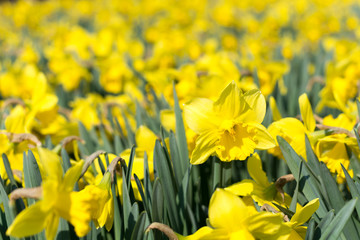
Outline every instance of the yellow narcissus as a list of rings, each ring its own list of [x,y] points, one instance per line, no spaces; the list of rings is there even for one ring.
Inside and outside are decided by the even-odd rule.
[[[185,237],[177,235],[180,240],[191,240],[195,239],[199,240],[214,239],[234,240],[237,239],[269,239],[267,240],[278,239],[283,236],[288,236],[291,231],[291,227],[284,223],[282,215],[279,213],[261,212],[257,212],[254,206],[249,206],[239,197],[226,190],[220,189],[216,189],[210,200],[209,209],[209,222],[212,226],[200,228],[197,232],[192,235]]]
[[[110,172],[106,172],[99,183],[95,185],[89,185],[79,192],[79,196],[80,194],[82,199],[87,199],[92,202],[90,211],[91,213],[91,217],[95,224],[96,228],[105,226],[108,232],[111,230],[113,224],[114,214],[114,204],[111,189],[111,176]]]
[[[351,118],[347,115],[343,113],[341,113],[335,118],[331,115],[329,115],[323,118],[323,120],[322,124],[328,126],[338,127],[343,128],[349,131],[352,131],[356,123],[356,119],[353,119]]]
[[[247,168],[250,175],[253,180],[249,179],[245,179],[224,189],[229,191],[236,195],[244,197],[249,195],[260,206],[267,204],[276,207],[271,203],[276,201],[276,203],[285,207],[289,207],[291,202],[291,198],[288,194],[284,193],[284,201],[280,194],[277,190],[275,184],[269,182],[265,172],[263,171],[262,166],[261,160],[258,154],[254,153],[247,161]]]
[[[274,147],[275,143],[273,139],[266,129],[261,123],[264,118],[266,110],[266,104],[265,99],[261,92],[255,89],[244,93],[239,89],[233,80],[223,91],[217,101],[213,102],[212,100],[204,98],[198,98],[193,100],[184,107],[185,120],[190,129],[199,135],[196,141],[195,148],[192,153],[191,160],[191,164],[200,164],[204,162],[212,155],[217,155],[223,161],[244,160],[253,153],[255,149],[268,149]]]
[[[283,157],[279,146],[276,139],[277,136],[281,136],[283,138],[292,146],[296,153],[300,155],[306,159],[305,138],[306,129],[300,120],[293,118],[283,118],[279,120],[272,123],[268,128],[269,133],[273,136],[277,144],[277,146],[273,148],[268,150],[269,153],[280,158]]]
[[[324,162],[328,168],[331,173],[337,174],[337,182],[342,183],[345,181],[345,175],[341,166],[341,163],[348,172],[349,172],[350,176],[353,176],[353,170],[349,168],[350,162],[346,146],[348,146],[352,149],[354,153],[358,155],[359,151],[357,146],[357,142],[355,138],[349,138],[344,134],[337,134],[333,135],[327,136],[319,140],[316,144],[315,151],[320,161]]]
[[[308,134],[310,140],[314,134],[311,134],[314,132],[316,125],[311,106],[306,94],[304,94],[299,97],[299,103],[301,115],[304,122],[304,124],[299,120],[295,118],[283,118],[272,123],[268,128],[268,130],[272,136],[276,139],[277,136],[280,136],[286,140],[290,144],[297,154],[301,155],[306,160],[305,135]],[[267,150],[272,154],[277,157],[282,158],[282,154],[276,140],[277,147]],[[275,100],[270,100],[273,101],[272,105],[272,109],[276,109],[276,105]],[[276,113],[276,118],[281,117],[282,116]]]
[[[68,170],[63,177],[62,170],[59,159],[50,157],[41,162],[43,163],[47,175],[42,184],[42,199],[19,213],[13,222],[9,227],[6,233],[8,235],[20,238],[33,235],[38,233],[45,229],[45,234],[47,239],[54,239],[57,231],[60,217],[64,218],[74,226],[76,234],[81,237],[86,235],[90,230],[90,224],[91,216],[90,211],[91,207],[90,202],[80,197],[79,192],[72,192],[73,188],[81,173],[83,162],[82,160]],[[38,151],[42,151],[40,147]]]
[[[317,198],[315,199],[314,199],[309,202],[303,207],[298,204],[295,214],[292,217],[289,222],[285,223],[292,228],[292,230],[289,236],[283,239],[294,240],[300,240],[305,239],[306,235],[307,227],[302,225],[307,222],[319,207],[320,203],[318,198]]]

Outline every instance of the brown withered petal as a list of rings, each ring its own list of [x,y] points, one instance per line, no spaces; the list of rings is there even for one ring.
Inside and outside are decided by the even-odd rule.
[[[65,148],[67,144],[68,144],[75,140],[80,141],[83,145],[85,142],[85,141],[79,137],[77,136],[67,136],[69,137],[65,137],[61,142],[62,142],[62,147]]]
[[[31,188],[18,188],[11,192],[10,197],[10,204],[13,204],[17,199],[22,198],[27,198],[40,199],[42,196],[42,188],[40,185],[39,187]]]
[[[92,163],[97,157],[100,157],[98,156],[107,152],[103,150],[99,150],[86,157],[80,177],[81,178],[85,173]]]
[[[287,175],[282,176],[276,180],[275,185],[275,186],[277,190],[280,194],[282,198],[282,199],[284,203],[285,198],[283,188],[285,184],[294,180],[296,179],[294,178],[293,174],[289,174]]]
[[[109,165],[107,169],[107,171],[109,171],[111,175],[111,180],[113,183],[114,179],[114,175],[115,171],[120,171],[121,165],[118,164],[118,162],[125,162],[125,160],[119,156],[119,157],[114,158]]]
[[[178,240],[178,238],[173,230],[168,226],[164,224],[156,222],[152,223],[147,227],[146,232],[147,232],[152,229],[156,229],[164,233],[169,239],[170,240]]]
[[[14,143],[18,143],[22,142],[26,140],[28,140],[36,144],[36,146],[40,147],[42,145],[40,141],[35,135],[28,133],[18,133],[20,134],[5,132],[1,132],[6,135],[10,141]]]

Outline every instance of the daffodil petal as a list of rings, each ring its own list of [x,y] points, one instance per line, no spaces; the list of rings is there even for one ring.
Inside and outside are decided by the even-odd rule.
[[[175,114],[173,110],[165,109],[160,111],[160,121],[162,126],[163,126],[169,133],[171,129],[174,133],[176,129],[176,125]]]
[[[107,217],[105,224],[105,227],[107,231],[110,231],[113,225],[114,219],[114,201],[112,195],[111,198],[107,204],[106,206],[108,214]]]
[[[266,101],[264,95],[257,89],[252,89],[254,90],[247,91],[243,96],[246,101],[250,107],[255,113],[255,117],[254,121],[261,123],[263,120],[265,116],[266,112]]]
[[[243,219],[239,216],[239,212],[245,216],[247,215],[247,209],[245,203],[237,196],[228,191],[221,189],[216,189],[212,196],[210,200],[209,209],[209,220],[212,227],[217,228],[227,229],[231,231],[238,229],[240,224]]]
[[[55,179],[57,182],[61,182],[61,181],[63,175],[63,171],[60,162],[59,156],[54,152],[48,149],[43,148],[39,147],[38,150],[39,155],[43,168],[46,172],[48,176],[46,177]]]
[[[262,168],[262,163],[260,158],[258,154],[256,153],[250,157],[248,158],[247,167],[248,171],[250,175],[255,181],[258,184],[264,187],[268,187],[270,184],[266,175]]]
[[[231,233],[230,238],[230,240],[255,240],[254,236],[246,229],[244,228],[240,230],[235,232]]]
[[[135,136],[137,147],[142,148],[148,151],[153,151],[155,144],[155,142],[158,138],[150,129],[145,126],[141,125],[137,130]]]
[[[12,236],[20,238],[33,235],[39,233],[45,228],[47,221],[48,212],[43,210],[41,205],[45,203],[42,201],[38,201],[38,202],[25,209],[17,215],[17,216],[6,232],[6,234]]]
[[[256,183],[252,180],[248,179],[245,179],[238,183],[236,183],[224,189],[234,194],[240,196],[246,196],[251,195],[256,187]]]
[[[206,226],[199,229],[194,233],[190,235],[186,236],[186,237],[179,234],[175,234],[178,236],[179,240],[198,240],[205,236],[207,236],[213,232],[213,229],[207,226]]]
[[[191,158],[191,164],[200,164],[206,161],[210,155],[212,155],[216,150],[218,141],[216,132],[212,131],[209,131],[197,137],[195,149],[193,150]]]
[[[247,124],[254,127],[258,129],[257,130],[256,136],[257,144],[256,148],[262,150],[264,150],[272,148],[276,146],[275,140],[273,138],[268,131],[263,125],[255,123],[249,123]]]
[[[227,86],[222,92],[219,98],[214,104],[214,109],[222,115],[220,116],[224,119],[235,119],[243,113],[250,109],[249,105],[248,105],[243,96],[243,94],[234,81],[230,82]]]
[[[59,223],[60,218],[56,214],[54,211],[48,218],[47,223],[45,230],[46,239],[55,239],[55,238],[57,231]]]
[[[299,103],[301,115],[305,126],[308,131],[312,132],[315,130],[316,124],[315,117],[314,119],[312,108],[306,93],[303,93],[299,98]]]
[[[288,233],[290,233],[291,229],[291,228],[286,226],[283,222],[283,218],[282,218],[281,214],[276,214],[268,212],[260,212],[260,213],[253,216],[249,219],[248,225],[248,229],[256,239],[266,239],[266,238],[274,235],[274,233],[281,235]],[[278,232],[282,229],[283,233]]]
[[[303,208],[299,210],[297,209],[296,213],[293,216],[290,221],[293,225],[294,226],[298,226],[304,224],[314,213],[318,208],[320,204],[318,198],[316,198],[306,204]]]
[[[196,98],[189,103],[184,106],[184,115],[186,123],[189,127],[191,129],[198,134],[211,129],[217,128],[219,124],[218,118],[215,114],[213,110],[213,101],[203,98]]]
[[[229,240],[229,233],[224,229],[210,229],[212,230],[208,233],[204,235],[199,237],[200,238],[194,238],[190,240]],[[187,238],[186,240],[188,240]]]
[[[72,167],[68,169],[64,176],[63,184],[65,191],[72,191],[76,182],[77,182],[80,176],[84,162],[83,160],[78,161],[80,162],[75,163]]]
[[[281,119],[282,119],[281,113],[280,112],[278,108],[275,100],[274,97],[271,96],[269,99],[269,103],[270,107],[272,113],[273,121],[277,121]]]

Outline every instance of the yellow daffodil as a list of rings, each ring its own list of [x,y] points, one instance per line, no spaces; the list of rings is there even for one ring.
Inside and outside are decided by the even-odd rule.
[[[236,195],[241,196],[251,196],[255,202],[257,202],[259,206],[263,206],[264,204],[268,204],[275,207],[271,202],[275,202],[280,205],[287,207],[289,207],[291,202],[291,198],[288,194],[284,193],[284,200],[276,188],[275,183],[270,183],[265,173],[262,168],[262,163],[259,155],[255,152],[247,161],[247,168],[250,175],[253,180],[249,179],[245,179],[224,189],[229,191]]]
[[[111,176],[110,172],[106,172],[101,180],[101,182],[95,185],[89,185],[79,192],[79,195],[82,195],[81,198],[88,198],[92,202],[90,211],[91,213],[91,217],[95,224],[97,228],[105,226],[108,231],[110,231],[112,227],[113,223],[114,213],[114,204],[112,195],[111,190]]]
[[[196,141],[195,148],[192,153],[191,160],[191,164],[200,164],[206,161],[209,156],[215,154],[223,161],[240,160],[244,160],[253,153],[255,149],[268,149],[275,146],[273,139],[266,129],[261,123],[264,119],[266,108],[265,97],[257,90],[253,90],[243,93],[237,86],[235,82],[231,82],[222,92],[218,100],[214,102],[208,99],[202,98],[195,99],[184,107],[186,123],[193,131],[199,135]]]
[[[216,189],[210,200],[209,209],[209,222],[212,227],[204,227],[200,229],[194,234],[187,237],[181,237],[178,239],[196,239],[200,240],[211,239],[222,239],[226,240],[241,239],[277,239],[281,236],[290,234],[291,228],[284,223],[282,215],[268,212],[257,212],[254,206],[247,206],[242,199],[228,191],[221,189]]]
[[[86,235],[90,231],[90,227],[89,223],[91,219],[90,210],[91,207],[89,199],[82,198],[79,192],[72,192],[73,188],[79,177],[83,166],[83,161],[81,161],[72,167],[63,175],[62,169],[58,158],[49,157],[41,160],[47,175],[42,183],[42,199],[19,213],[13,222],[9,227],[6,233],[11,236],[18,237],[24,237],[33,235],[38,233],[45,229],[46,237],[48,239],[54,239],[57,231],[60,217],[64,218],[74,226],[76,234],[81,237]],[[42,150],[40,147],[39,149],[40,153]],[[42,154],[46,156],[46,152]]]
[[[358,155],[359,151],[357,145],[356,138],[349,138],[344,134],[334,134],[336,135],[331,135],[320,139],[316,144],[315,152],[319,159],[321,161],[325,163],[331,173],[335,173],[337,176],[337,182],[342,183],[345,181],[345,175],[342,169],[341,164],[344,166],[351,176],[353,176],[353,170],[349,169],[350,161],[346,147],[347,146],[352,149],[354,153]]]
[[[316,122],[313,113],[311,105],[308,98],[306,94],[304,92],[299,98],[299,102],[300,112],[303,119],[305,128],[310,132],[312,132],[314,131],[316,127]]]
[[[295,240],[299,239],[300,240],[305,238],[307,227],[303,226],[302,225],[307,222],[319,207],[320,203],[318,198],[314,199],[309,202],[303,207],[299,205],[297,206],[295,214],[292,217],[289,222],[285,223],[292,228],[292,230],[290,234],[286,239],[291,240],[295,239]]]
[[[296,153],[297,153],[306,159],[305,138],[305,134],[307,131],[301,121],[295,118],[283,118],[279,120],[272,123],[268,128],[269,133],[271,134],[276,141],[277,145],[278,145],[276,137],[280,136],[286,140],[294,149]],[[279,146],[268,150],[268,152],[282,159],[282,154]]]
[[[299,120],[295,118],[283,118],[279,120],[272,123],[268,128],[271,135],[276,139],[277,136],[281,136],[292,146],[296,153],[300,155],[306,160],[305,135],[306,133],[309,138],[310,142],[315,143],[318,138],[325,136],[324,132],[320,131],[315,132],[316,123],[310,103],[306,94],[302,94],[299,98],[299,103],[301,115],[303,120],[304,124]],[[272,154],[278,157],[283,157],[279,147],[276,147],[267,151]],[[274,105],[273,108],[276,109]],[[278,146],[277,139],[276,141]]]

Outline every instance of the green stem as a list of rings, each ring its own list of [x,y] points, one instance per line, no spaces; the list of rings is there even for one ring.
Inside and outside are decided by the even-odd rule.
[[[231,184],[232,174],[232,162],[221,162],[222,166],[222,187],[226,187],[230,185]]]
[[[222,164],[220,160],[216,157],[214,156],[212,157],[213,163],[213,190],[214,192],[216,188],[222,187]]]

